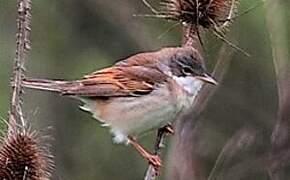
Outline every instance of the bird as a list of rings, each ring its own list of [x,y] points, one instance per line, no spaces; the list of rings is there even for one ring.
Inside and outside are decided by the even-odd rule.
[[[82,110],[90,112],[94,118],[101,122],[103,126],[108,126],[113,136],[113,142],[118,143],[131,144],[149,163],[155,167],[160,167],[162,163],[159,156],[149,152],[138,143],[137,138],[151,131],[165,127],[191,109],[198,94],[204,84],[209,84],[216,85],[217,81],[207,72],[201,56],[195,48],[189,46],[185,47],[165,47],[155,51],[138,53],[122,60],[109,67],[98,70],[77,80],[67,80],[31,79],[23,79],[23,87],[41,90],[56,92],[64,96],[72,97],[80,100],[83,104],[81,107]]]

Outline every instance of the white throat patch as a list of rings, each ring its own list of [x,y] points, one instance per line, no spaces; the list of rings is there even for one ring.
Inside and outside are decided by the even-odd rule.
[[[182,87],[183,87],[184,90],[192,96],[195,97],[202,87],[202,86],[204,83],[204,82],[200,80],[193,77],[188,76],[186,77],[181,77],[173,76],[173,78],[177,83],[178,84]]]

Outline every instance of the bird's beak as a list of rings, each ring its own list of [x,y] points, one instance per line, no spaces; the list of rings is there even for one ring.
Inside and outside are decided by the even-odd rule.
[[[195,77],[198,79],[202,81],[213,85],[217,85],[218,83],[215,79],[208,74],[204,74],[200,76]]]

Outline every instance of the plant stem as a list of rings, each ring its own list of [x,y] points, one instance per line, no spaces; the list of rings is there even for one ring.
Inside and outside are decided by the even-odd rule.
[[[24,70],[25,60],[30,47],[29,34],[30,36],[30,16],[31,4],[30,0],[18,0],[18,10],[17,29],[18,29],[16,41],[17,45],[16,50],[16,56],[14,60],[13,74],[12,89],[12,93],[10,110],[9,119],[9,133],[14,129],[12,128],[18,127],[15,125],[20,125],[22,132],[25,132],[26,123],[23,117],[22,108],[22,102],[21,97],[23,92],[22,87],[22,80],[24,76]]]

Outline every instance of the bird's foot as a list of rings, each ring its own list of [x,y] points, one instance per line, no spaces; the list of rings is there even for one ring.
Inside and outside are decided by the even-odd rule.
[[[141,146],[136,140],[136,138],[132,137],[127,137],[129,138],[129,142],[139,153],[142,157],[148,161],[148,163],[152,165],[155,169],[156,170],[157,170],[161,167],[162,163],[162,162],[159,156],[155,154],[152,154],[150,153]]]
[[[149,156],[145,157],[149,163],[151,165],[157,170],[162,166],[162,162],[161,158],[157,155],[148,154],[148,155]]]

